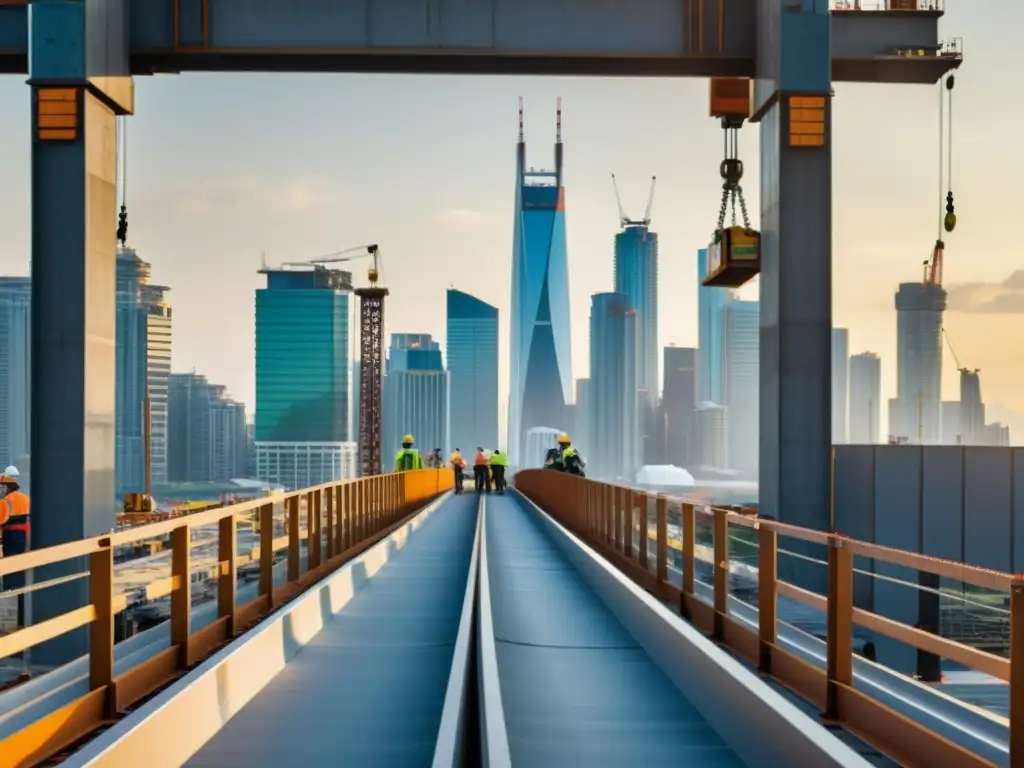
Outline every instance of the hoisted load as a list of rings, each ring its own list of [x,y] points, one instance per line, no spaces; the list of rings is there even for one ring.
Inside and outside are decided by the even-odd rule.
[[[703,285],[709,287],[739,287],[760,273],[760,233],[751,227],[742,190],[743,163],[738,157],[738,130],[750,115],[750,80],[746,78],[712,78],[711,83],[710,115],[720,119],[724,135],[725,158],[720,165],[720,174],[723,180],[721,205],[716,229],[708,248],[707,273],[702,280]],[[731,209],[731,224],[726,228],[726,215]],[[737,221],[737,201],[743,224]]]

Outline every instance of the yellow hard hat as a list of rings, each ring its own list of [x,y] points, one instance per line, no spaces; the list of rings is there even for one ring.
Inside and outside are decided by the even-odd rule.
[[[407,443],[410,444],[414,443],[415,441],[412,435],[408,434],[403,437],[402,443],[405,444]]]
[[[561,433],[558,437],[557,442],[560,444],[571,444],[571,439],[567,433]]]

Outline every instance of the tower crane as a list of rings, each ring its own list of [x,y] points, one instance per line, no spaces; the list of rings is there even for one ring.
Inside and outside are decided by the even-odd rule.
[[[359,442],[359,470],[361,476],[382,474],[381,455],[381,426],[384,349],[383,345],[384,299],[389,293],[387,288],[377,285],[382,271],[378,244],[351,247],[302,262],[287,262],[282,266],[306,266],[321,267],[326,264],[344,263],[367,258],[373,259],[368,270],[369,287],[356,289],[355,294],[360,297],[360,377],[358,438]]]
[[[980,373],[980,368],[970,369],[962,366],[949,337],[948,333],[944,327],[942,327],[941,332],[952,356],[957,369],[961,373]]]
[[[651,185],[643,220],[631,220],[625,212],[619,191],[615,174],[611,175],[617,204],[619,217],[620,227],[624,229],[630,226],[649,226],[652,220],[652,211],[656,180],[656,176],[651,176]]]

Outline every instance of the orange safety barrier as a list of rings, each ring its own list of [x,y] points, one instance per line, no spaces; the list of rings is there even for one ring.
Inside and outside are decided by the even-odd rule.
[[[89,693],[0,742],[0,768],[35,765],[66,749],[186,671],[277,608],[393,532],[431,500],[453,487],[452,471],[428,469],[348,480],[263,498],[0,559],[0,576],[79,558],[88,558],[89,602],[82,607],[0,637],[0,658],[7,658],[81,627],[89,627]],[[114,616],[127,608],[126,596],[115,591],[114,549],[170,536],[170,576],[146,585],[146,599],[170,598],[171,647],[121,674],[114,675]],[[216,564],[218,619],[195,632],[191,632],[193,560],[191,550],[210,539],[193,540],[192,529],[218,525]],[[240,567],[258,573],[258,596],[243,606],[236,603]],[[238,525],[257,528],[260,542],[249,554],[237,555]],[[287,549],[287,577],[282,585],[274,586],[275,553]],[[306,569],[302,570],[301,541],[306,540]]]
[[[993,764],[877,701],[865,690],[853,687],[853,629],[856,625],[1010,683],[1010,768],[1024,768],[1024,577],[850,539],[842,535],[803,528],[722,509],[697,506],[688,501],[674,502],[681,507],[682,589],[668,581],[668,497],[546,470],[531,469],[517,472],[514,485],[523,494],[589,544],[638,585],[675,605],[694,625],[818,707],[826,720],[839,723],[901,765],[930,765],[954,768],[991,768]],[[965,645],[853,606],[854,555],[890,563],[1010,595],[1010,650],[1008,658]],[[758,532],[758,629],[753,631],[729,617],[729,539],[731,526]],[[824,670],[810,664],[777,644],[777,599],[780,595],[826,612],[827,660]],[[777,579],[779,536],[827,546],[828,595],[821,595]],[[695,539],[699,517],[711,528],[713,544],[713,603],[707,603],[695,595]],[[655,553],[648,552],[647,523],[653,505],[656,524]],[[634,553],[633,537],[638,537],[639,551]]]

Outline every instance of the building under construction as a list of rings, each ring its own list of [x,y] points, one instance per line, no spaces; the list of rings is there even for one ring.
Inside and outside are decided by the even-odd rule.
[[[943,345],[942,340],[943,314],[947,305],[947,291],[939,284],[924,281],[901,283],[895,297],[895,306],[897,313],[897,397],[890,401],[889,434],[898,441],[916,444],[936,444],[940,443],[942,360]]]

